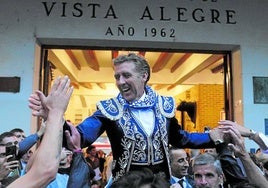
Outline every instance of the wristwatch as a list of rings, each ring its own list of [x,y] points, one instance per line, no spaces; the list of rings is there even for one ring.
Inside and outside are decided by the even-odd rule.
[[[250,129],[250,133],[248,137],[248,138],[252,140],[254,136],[256,133],[254,130]]]
[[[223,143],[225,142],[221,139],[217,139],[214,143],[216,144],[214,145],[218,145]]]

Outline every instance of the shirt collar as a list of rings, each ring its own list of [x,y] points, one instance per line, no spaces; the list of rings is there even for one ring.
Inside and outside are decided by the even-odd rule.
[[[174,176],[173,177],[176,182],[177,182],[182,179],[183,179],[185,182],[186,178],[184,175],[182,178],[178,178]]]

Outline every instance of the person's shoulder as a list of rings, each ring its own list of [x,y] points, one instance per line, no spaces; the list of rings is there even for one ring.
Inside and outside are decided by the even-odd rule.
[[[170,96],[160,95],[158,95],[158,100],[167,101],[171,103],[174,103],[175,105],[175,101],[174,97]]]
[[[164,96],[158,95],[158,103],[160,108],[160,112],[165,116],[169,118],[171,118],[175,116],[175,112],[176,106],[175,99],[173,97],[169,96]]]
[[[123,107],[119,102],[117,98],[115,97],[116,98],[105,99],[107,100],[102,100],[97,103],[97,107],[101,112],[104,116],[111,120],[117,120],[122,116],[123,112]]]

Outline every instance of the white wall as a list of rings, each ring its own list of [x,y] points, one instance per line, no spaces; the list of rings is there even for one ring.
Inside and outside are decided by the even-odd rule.
[[[8,93],[0,92],[1,115],[0,122],[0,132],[7,131],[15,127],[22,127],[28,134],[35,129],[30,128],[31,120],[31,114],[27,107],[29,94],[36,88],[36,83],[33,78],[37,79],[34,75],[37,66],[34,62],[38,61],[38,50],[35,43],[54,45],[105,46],[109,47],[120,46],[156,48],[224,50],[235,51],[239,50],[240,57],[234,58],[234,63],[241,64],[238,68],[239,72],[234,72],[234,78],[240,78],[235,84],[236,89],[235,100],[241,100],[241,107],[235,113],[237,118],[248,127],[254,128],[255,130],[264,131],[264,118],[268,118],[268,104],[253,104],[252,76],[268,76],[268,66],[267,62],[268,56],[268,39],[267,34],[268,26],[267,22],[268,0],[235,0],[212,0],[208,1],[200,0],[192,1],[188,0],[180,1],[172,0],[166,1],[156,0],[152,3],[144,0],[129,1],[107,0],[94,2],[100,5],[95,11],[96,18],[92,18],[93,12],[91,8],[87,6],[91,1],[81,1],[83,16],[75,18],[72,13],[76,14],[80,13],[73,8],[78,1],[70,1],[64,6],[60,0],[51,9],[52,1],[47,1],[47,9],[52,11],[48,17],[41,0],[15,1],[2,0],[0,8],[0,76],[8,77],[17,76],[21,77],[21,89],[19,93]],[[145,29],[156,28],[158,32],[164,28],[168,31],[174,29],[176,37],[145,36]],[[203,9],[206,21],[199,23],[191,19],[192,11],[197,8]],[[119,24],[126,28],[135,28],[135,35],[116,35]],[[211,9],[219,10],[221,23],[210,23],[210,13]],[[234,10],[235,14],[229,19],[237,24],[226,24],[225,10]],[[177,21],[178,16],[177,7],[188,9],[182,17],[186,22]],[[153,20],[141,19],[147,5]],[[106,14],[112,15],[108,7],[112,6],[117,19],[110,16],[104,18]],[[106,35],[109,26],[114,31],[114,35]],[[160,20],[161,16],[161,6],[163,11],[162,17],[170,21]],[[255,147],[249,143],[248,147]]]

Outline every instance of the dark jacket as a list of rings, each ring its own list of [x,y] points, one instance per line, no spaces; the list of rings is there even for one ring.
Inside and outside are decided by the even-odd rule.
[[[95,172],[91,169],[87,163],[84,158],[83,153],[74,153],[73,156],[73,158],[71,166],[71,170],[69,176],[67,188],[90,188],[91,184],[90,185],[90,180],[93,175],[93,177],[95,176]]]
[[[222,143],[222,144],[217,145],[216,149],[217,151],[219,160],[220,160],[224,175],[225,175],[226,181],[224,184],[224,187],[228,187],[228,185],[232,187],[235,187],[236,185],[240,185],[239,186],[244,184],[246,185],[248,184],[248,180],[247,179],[244,175],[242,169],[242,168],[239,164],[236,158],[232,155],[232,151],[228,148],[226,143]]]

